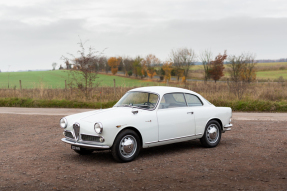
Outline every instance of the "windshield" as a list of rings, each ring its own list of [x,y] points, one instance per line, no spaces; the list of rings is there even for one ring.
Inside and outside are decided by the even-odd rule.
[[[156,106],[158,99],[158,95],[152,93],[142,92],[127,92],[115,105],[115,107],[136,107],[144,109],[154,109]]]

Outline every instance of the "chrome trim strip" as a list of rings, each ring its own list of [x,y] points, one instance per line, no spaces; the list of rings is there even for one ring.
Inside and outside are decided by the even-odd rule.
[[[81,133],[81,135],[86,135],[90,136],[103,137],[98,135],[99,134],[94,135],[96,134],[89,134]]]
[[[224,126],[224,128],[228,128],[234,126],[232,124],[228,124]]]
[[[184,136],[178,137],[167,139],[160,140],[158,141],[147,142],[144,144],[149,144],[161,142],[173,140],[185,138],[196,136],[201,135],[203,134],[201,133],[197,134],[196,134]]]
[[[162,142],[172,140],[184,138],[195,136],[195,134],[191,135],[190,135],[178,137],[167,139],[160,140],[157,142]]]
[[[69,144],[77,146],[90,148],[101,149],[108,149],[111,147],[104,145],[97,145],[85,144],[77,142],[73,142],[66,139],[67,138],[62,138],[61,141],[62,141]]]
[[[66,132],[71,133],[73,137],[75,137],[72,131],[66,130],[64,130],[64,134]],[[74,138],[71,138],[64,135],[65,137],[65,138],[74,140]]]
[[[150,142],[146,142],[145,144],[149,144],[156,143],[159,141],[154,141]]]
[[[97,136],[89,134],[80,134],[81,136],[80,137],[80,141],[81,143],[94,144],[92,143],[97,144],[102,142],[90,141],[85,141],[82,139],[82,135],[93,136],[94,137],[98,137],[100,139],[101,138],[105,139],[104,138],[103,136]]]
[[[87,144],[98,145],[96,144],[100,143],[102,142],[89,141],[84,141],[82,139],[80,143]]]
[[[72,142],[75,142],[75,139],[67,137],[64,138]]]

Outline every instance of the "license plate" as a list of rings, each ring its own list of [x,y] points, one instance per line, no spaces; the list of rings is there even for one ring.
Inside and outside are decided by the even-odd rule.
[[[71,145],[71,149],[80,151],[82,149],[78,146]]]

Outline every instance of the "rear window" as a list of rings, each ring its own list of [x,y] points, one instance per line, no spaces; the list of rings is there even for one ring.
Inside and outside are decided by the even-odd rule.
[[[188,106],[201,106],[203,105],[201,101],[197,96],[190,94],[185,94],[186,101]]]

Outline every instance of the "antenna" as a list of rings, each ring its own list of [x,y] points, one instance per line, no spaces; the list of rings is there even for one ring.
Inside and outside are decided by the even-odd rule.
[[[101,96],[101,91],[100,93],[100,100],[101,108],[99,109],[102,109],[102,105]]]

